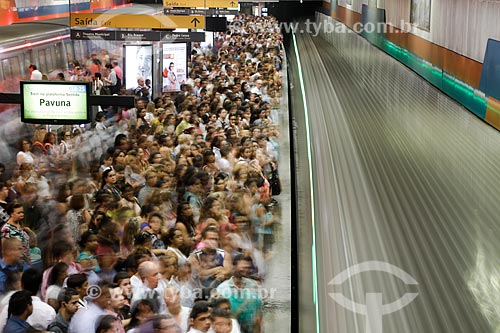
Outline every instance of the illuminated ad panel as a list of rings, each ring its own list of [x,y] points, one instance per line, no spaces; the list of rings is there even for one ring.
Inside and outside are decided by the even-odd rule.
[[[162,92],[174,92],[180,90],[180,85],[185,83],[186,79],[187,57],[187,43],[163,43],[163,66],[162,75],[163,77]]]
[[[149,79],[153,82],[153,78],[152,71],[153,62],[152,55],[153,49],[151,45],[125,45],[125,85],[126,89],[136,88],[138,85],[137,79],[140,77],[144,78],[144,80]]]

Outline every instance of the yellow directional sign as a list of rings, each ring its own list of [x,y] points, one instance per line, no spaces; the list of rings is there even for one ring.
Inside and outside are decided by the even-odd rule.
[[[205,0],[163,0],[163,7],[166,8],[171,8],[180,7],[187,8],[204,7],[205,5]]]
[[[181,16],[147,15],[143,14],[139,15],[127,14],[88,14],[72,13],[70,16],[70,25],[73,27],[105,27],[114,28],[165,29],[187,28],[188,29],[205,29],[205,16]]]
[[[206,8],[237,8],[238,6],[238,0],[206,0],[206,5],[205,3]]]

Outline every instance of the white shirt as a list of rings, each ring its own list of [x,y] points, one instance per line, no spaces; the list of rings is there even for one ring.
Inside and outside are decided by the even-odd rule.
[[[154,115],[152,113],[148,112],[146,112],[146,114],[144,118],[148,123],[149,125],[154,119]]]
[[[170,313],[174,318],[179,326],[183,331],[183,332],[187,332],[189,325],[189,317],[191,310],[191,308],[183,306],[181,306],[181,308],[180,312],[176,315]],[[169,313],[167,309],[165,313]]]
[[[31,315],[27,318],[27,322],[32,326],[37,329],[41,330],[45,330],[50,323],[55,320],[56,314],[55,310],[51,306],[46,303],[42,302],[40,298],[36,296],[32,296],[33,311]],[[6,324],[8,311],[8,300],[6,305],[2,310],[0,314],[0,331],[4,332],[3,331]],[[10,299],[11,294],[8,298]]]
[[[106,132],[107,127],[105,126],[103,122],[97,122],[95,128],[95,129],[98,134],[105,134]]]
[[[92,82],[92,87],[94,94],[99,95],[100,95],[101,89],[103,88],[104,84],[104,83],[101,79],[97,79]]]
[[[216,160],[216,164],[219,168],[221,172],[222,171],[228,174],[232,174],[232,168],[231,164],[228,159],[224,158],[220,158],[219,160]]]
[[[19,151],[16,158],[17,162],[17,163],[19,166],[23,163],[35,164],[34,163],[34,158],[32,153],[30,152]]]
[[[186,333],[206,333],[206,332],[198,330],[194,328],[190,328],[190,330]]]
[[[36,69],[31,72],[30,80],[42,80],[42,73],[37,69]]]
[[[59,293],[62,289],[60,286],[54,285],[52,285],[47,288],[45,299],[45,302],[48,302],[48,299],[51,298],[57,300]]]
[[[173,252],[177,256],[178,260],[178,265],[179,267],[184,265],[184,264],[188,262],[188,259],[179,249],[175,248],[169,247],[168,246],[167,251]]]
[[[156,288],[152,289],[144,285],[144,284],[141,280],[134,276],[132,276],[136,278],[133,284],[131,277],[132,291],[131,307],[134,307],[135,303],[145,298],[151,298],[147,296],[154,295],[151,293],[157,292],[158,299],[160,306],[159,312],[165,311],[166,307],[163,295],[164,295],[164,291],[167,285],[167,283],[163,280],[159,280]]]
[[[256,86],[255,86],[251,88],[250,92],[253,93],[260,95],[262,95],[262,93],[261,89]]]
[[[45,330],[48,325],[53,322],[56,316],[56,313],[53,307],[43,302],[40,298],[36,296],[32,296],[33,309],[33,313],[28,317],[27,322],[34,327],[38,329]]]
[[[107,314],[107,312],[95,304],[89,301],[87,308],[80,308],[71,319],[70,324],[68,328],[68,332],[75,333],[86,333],[95,332],[96,328],[97,321],[100,316]]]

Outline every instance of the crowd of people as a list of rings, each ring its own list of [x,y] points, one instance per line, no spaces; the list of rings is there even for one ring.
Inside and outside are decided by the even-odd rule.
[[[176,93],[169,92],[153,98],[147,89],[133,89],[137,104],[133,109],[111,108],[97,112],[92,129],[66,126],[54,132],[43,126],[34,126],[32,136],[22,138],[15,161],[4,161],[0,166],[0,228],[1,246],[0,275],[0,329],[7,333],[41,331],[82,333],[99,332],[235,332],[256,333],[262,330],[263,282],[266,278],[266,263],[272,252],[274,227],[279,222],[273,213],[278,202],[275,198],[281,191],[278,170],[279,134],[277,114],[280,105],[281,87],[282,36],[275,18],[238,15],[239,29],[220,36],[218,48],[206,54],[198,47],[193,48],[189,61],[189,78]],[[138,77],[138,88],[146,80]],[[110,61],[112,69],[118,62]]]

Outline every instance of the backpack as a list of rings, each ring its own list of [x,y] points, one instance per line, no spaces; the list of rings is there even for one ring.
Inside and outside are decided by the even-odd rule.
[[[68,327],[66,327],[61,323],[57,321],[55,321],[48,325],[47,330],[48,331],[56,332],[56,333],[60,332],[64,332],[63,333],[68,331]]]

